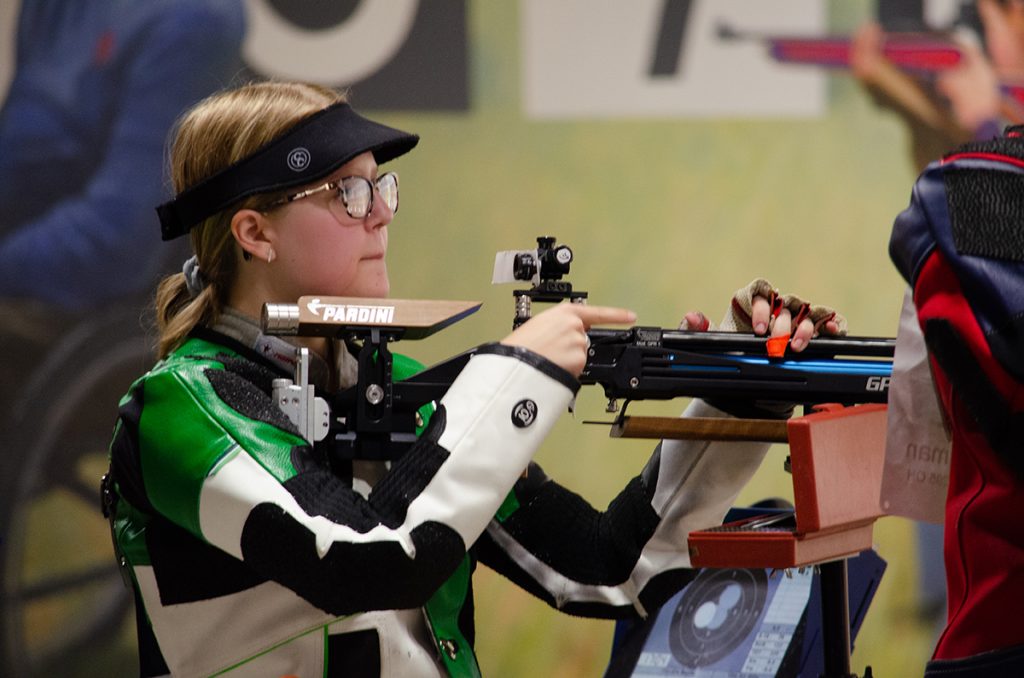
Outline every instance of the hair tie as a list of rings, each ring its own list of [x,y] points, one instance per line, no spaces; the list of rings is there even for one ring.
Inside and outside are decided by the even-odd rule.
[[[199,296],[207,284],[200,269],[197,256],[195,254],[185,261],[182,270],[185,279],[186,287],[191,298],[195,298]]]

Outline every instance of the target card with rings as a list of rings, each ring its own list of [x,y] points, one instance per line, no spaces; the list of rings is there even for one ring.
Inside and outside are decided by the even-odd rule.
[[[799,627],[810,597],[812,578],[811,570],[791,571],[786,576],[779,571],[770,577],[765,569],[705,569],[688,585],[667,602],[662,609],[673,613],[660,615],[649,635],[632,675],[657,677],[674,676],[717,678],[775,678],[796,640],[799,645]]]

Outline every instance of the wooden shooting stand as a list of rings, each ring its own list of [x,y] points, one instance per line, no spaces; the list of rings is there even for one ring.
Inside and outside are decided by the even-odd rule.
[[[781,569],[817,565],[821,575],[822,612],[825,665],[824,678],[856,678],[850,671],[850,639],[847,558],[872,548],[873,522],[882,515],[878,503],[884,459],[886,420],[886,405],[871,404],[847,407],[834,406],[783,422],[766,420],[623,417],[613,428],[613,437],[653,437],[683,439],[752,440],[789,443],[796,521],[787,525],[778,514],[754,517],[689,534],[690,560],[695,567],[730,568],[770,568]]]

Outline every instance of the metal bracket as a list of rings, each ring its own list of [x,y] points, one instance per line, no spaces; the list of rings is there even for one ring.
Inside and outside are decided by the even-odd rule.
[[[296,350],[295,380],[280,378],[272,381],[272,394],[275,402],[296,427],[303,438],[311,444],[322,440],[328,435],[330,420],[330,409],[328,403],[323,398],[315,396],[314,386],[309,383],[309,366],[310,360],[309,349],[303,347]]]

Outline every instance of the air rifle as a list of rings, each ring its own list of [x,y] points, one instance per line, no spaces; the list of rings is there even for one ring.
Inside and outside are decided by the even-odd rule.
[[[725,41],[754,40],[764,45],[772,59],[780,63],[811,65],[835,69],[846,69],[850,67],[852,39],[847,35],[831,35],[812,37],[762,35],[742,32],[726,24],[720,24],[717,32],[719,39]],[[961,47],[945,35],[919,32],[901,33],[887,33],[881,47],[882,55],[900,70],[917,77],[928,76],[959,66],[963,58]],[[1003,81],[1000,85],[1001,94],[1015,107],[1024,106],[1024,83]]]
[[[657,418],[626,417],[626,407],[631,401],[696,397],[738,401],[787,401],[809,406],[824,403],[854,404],[886,401],[894,344],[892,339],[865,337],[817,337],[803,352],[768,356],[766,339],[736,333],[675,330],[652,327],[636,327],[622,330],[594,328],[587,332],[591,345],[580,383],[601,386],[609,403],[608,412],[620,412],[612,428],[613,437],[710,437],[746,440],[784,440],[785,422],[753,422],[748,431],[724,434],[714,429],[714,422],[679,420],[687,431]],[[301,297],[296,304],[265,304],[261,323],[268,334],[324,336],[345,340],[358,353],[358,380],[355,386],[319,397],[308,382],[308,354],[300,349],[294,380],[275,380],[274,398],[307,440],[327,445],[330,457],[344,459],[396,459],[413,445],[421,408],[441,399],[476,350],[471,349],[424,370],[405,380],[393,380],[390,342],[426,337],[478,310],[479,302]],[[498,253],[495,281],[532,281],[532,287],[516,290],[516,325],[529,318],[532,302],[583,302],[587,296],[560,278],[568,272],[572,251],[544,236],[535,250]]]

